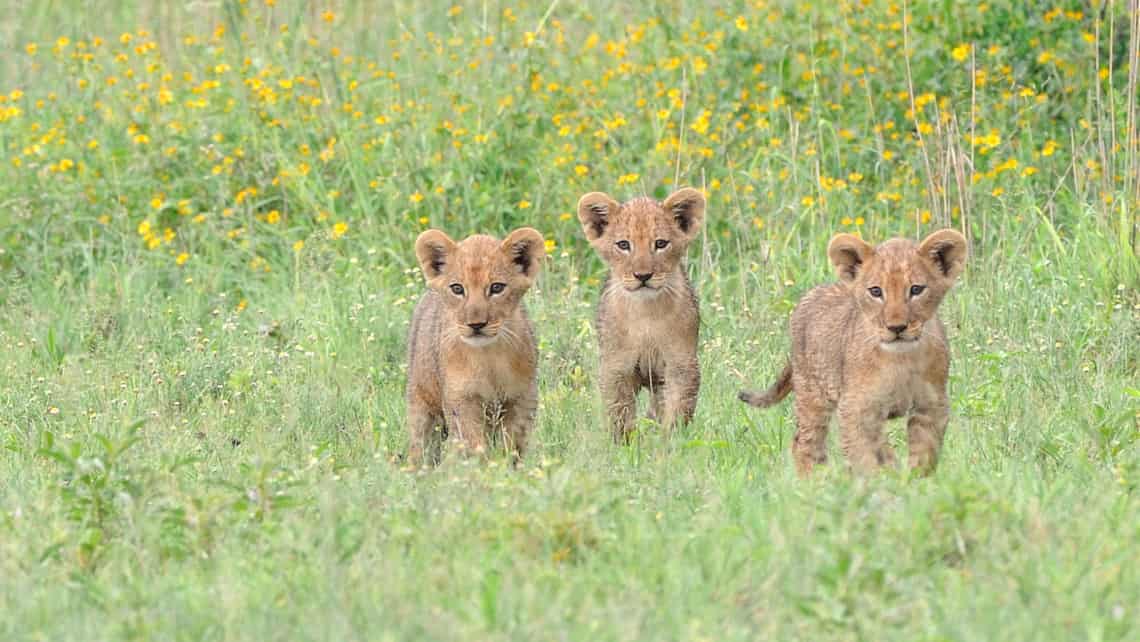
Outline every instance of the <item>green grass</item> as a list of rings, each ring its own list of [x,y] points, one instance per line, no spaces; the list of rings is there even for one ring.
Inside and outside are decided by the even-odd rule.
[[[1129,640],[1140,637],[1140,312],[1135,144],[1127,138],[1129,33],[1125,9],[1077,16],[1011,2],[914,6],[904,34],[902,5],[658,4],[615,10],[601,3],[463,4],[459,12],[392,1],[378,10],[353,1],[308,8],[283,0],[270,10],[261,2],[88,11],[71,2],[13,9],[0,25],[0,367],[0,640],[690,639]],[[831,279],[824,250],[833,231],[918,237],[945,224],[968,232],[973,254],[965,276],[942,306],[953,349],[951,426],[937,474],[917,480],[900,471],[860,480],[836,464],[807,481],[792,472],[790,404],[759,412],[735,400],[739,387],[768,383],[784,364],[787,313],[806,289]],[[405,331],[421,285],[410,243],[423,228],[499,234],[527,223],[555,241],[545,270],[527,302],[541,339],[539,425],[523,467],[453,458],[427,473],[402,470]],[[680,183],[706,187],[710,201],[706,230],[689,255],[701,299],[703,384],[695,423],[666,441],[647,423],[643,440],[628,449],[611,445],[595,390],[597,351],[591,324],[601,271],[570,214],[580,193],[664,194]]]

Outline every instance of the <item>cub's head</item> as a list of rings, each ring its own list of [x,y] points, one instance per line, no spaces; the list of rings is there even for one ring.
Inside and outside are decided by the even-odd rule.
[[[439,294],[444,308],[444,336],[456,336],[469,345],[484,346],[494,343],[503,329],[504,321],[516,315],[522,297],[536,279],[545,250],[543,236],[531,227],[514,230],[503,242],[486,235],[473,235],[457,243],[442,232],[434,229],[423,232],[416,240],[415,249],[418,260],[429,286]]]
[[[578,202],[578,217],[588,240],[610,267],[613,279],[624,289],[639,296],[655,297],[679,268],[688,245],[695,236],[703,220],[706,202],[701,192],[691,188],[682,188],[662,202],[646,197],[636,198],[622,204],[600,191],[587,194]]]
[[[865,321],[876,334],[881,348],[892,351],[904,351],[916,346],[924,331],[924,324],[935,316],[938,306],[963,269],[967,255],[967,241],[958,231],[944,229],[933,233],[917,245],[912,240],[892,239],[875,248],[852,234],[837,234],[829,244],[828,255],[841,280],[848,285]]]

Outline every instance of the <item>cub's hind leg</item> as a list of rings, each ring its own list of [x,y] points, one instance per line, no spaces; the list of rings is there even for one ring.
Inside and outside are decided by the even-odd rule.
[[[831,418],[834,409],[832,404],[823,400],[813,398],[809,395],[796,393],[794,408],[796,417],[796,431],[792,445],[792,451],[797,471],[802,476],[807,476],[815,466],[826,464],[827,459],[827,437]]]

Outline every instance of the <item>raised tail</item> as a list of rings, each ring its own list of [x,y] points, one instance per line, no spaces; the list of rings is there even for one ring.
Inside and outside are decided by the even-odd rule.
[[[784,368],[775,383],[765,391],[741,391],[737,397],[742,401],[756,407],[770,407],[780,402],[793,390],[792,379],[792,366],[789,362]]]

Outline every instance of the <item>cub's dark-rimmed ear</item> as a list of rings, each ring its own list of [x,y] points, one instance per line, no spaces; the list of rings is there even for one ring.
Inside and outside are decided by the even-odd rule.
[[[968,244],[963,234],[951,229],[942,229],[927,236],[921,243],[917,251],[920,257],[924,261],[939,275],[948,280],[953,281],[961,274],[964,268],[968,253]]]
[[[454,254],[457,244],[443,232],[435,229],[425,231],[419,235],[415,243],[415,250],[417,258],[426,280],[430,282],[441,275]]]
[[[706,199],[702,192],[689,186],[679,190],[670,195],[662,204],[662,208],[671,216],[682,234],[689,238],[693,238],[703,222],[706,206]]]
[[[533,282],[541,268],[543,259],[545,255],[545,243],[542,235],[536,229],[526,227],[513,230],[501,244],[501,250],[510,260],[517,269],[520,275]]]
[[[600,192],[591,192],[581,197],[577,205],[578,216],[587,240],[592,242],[602,237],[620,208],[620,204],[607,194]]]
[[[874,254],[874,248],[860,238],[852,234],[842,233],[834,236],[829,243],[827,252],[829,259],[841,280],[848,282],[855,280],[865,264]]]

